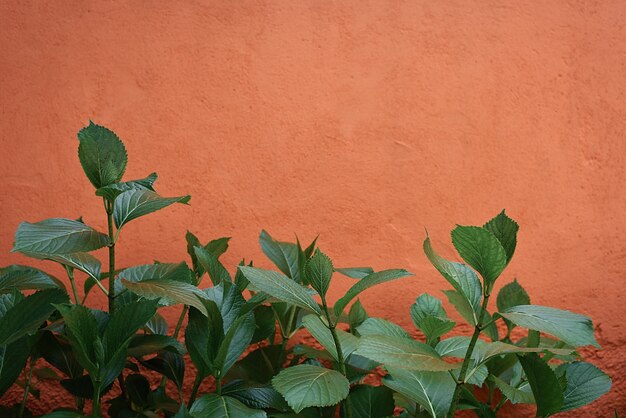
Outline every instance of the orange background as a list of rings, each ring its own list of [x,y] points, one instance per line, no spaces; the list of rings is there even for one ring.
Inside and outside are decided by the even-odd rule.
[[[384,316],[411,329],[408,307],[424,291],[444,297],[438,290],[449,286],[429,264],[421,250],[425,226],[442,255],[454,257],[448,234],[455,224],[481,224],[503,208],[521,224],[516,255],[495,288],[517,277],[535,302],[591,315],[603,352],[588,351],[589,359],[609,372],[615,381],[612,392],[581,415],[607,417],[615,407],[626,413],[624,299],[626,196],[624,192],[626,109],[626,3],[620,1],[497,2],[493,1],[150,1],[124,2],[70,1],[0,2],[1,209],[0,264],[30,263],[63,275],[49,263],[35,263],[9,252],[17,223],[53,217],[83,218],[104,231],[104,212],[78,162],[76,132],[91,119],[116,131],[125,142],[130,156],[126,179],[140,178],[155,170],[161,175],[156,188],[163,195],[193,194],[191,206],[177,206],[126,225],[118,245],[118,266],[186,259],[184,235],[188,228],[204,241],[221,236],[234,237],[223,261],[232,268],[243,256],[269,268],[256,240],[262,227],[279,239],[309,241],[320,233],[320,246],[339,266],[370,265],[376,269],[405,267],[416,275],[369,292],[361,299],[371,315]],[[353,282],[338,276],[331,295],[334,300]]]

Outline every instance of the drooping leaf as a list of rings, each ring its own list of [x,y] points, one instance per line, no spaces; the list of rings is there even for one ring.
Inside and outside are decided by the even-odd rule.
[[[492,233],[482,227],[464,226],[458,225],[452,232],[452,241],[460,256],[473,268],[480,273],[485,281],[485,287],[490,288],[505,268],[507,264],[507,257],[506,252],[498,240]]]
[[[78,221],[61,218],[53,218],[35,223],[21,222],[15,234],[14,247],[11,252],[27,252],[43,254],[69,254],[79,252],[89,252],[107,246],[109,242],[109,237]]]
[[[267,414],[263,411],[249,408],[236,399],[228,396],[220,396],[216,394],[206,394],[194,402],[189,411],[190,415],[195,418],[266,418]]]
[[[307,407],[321,407],[335,405],[348,396],[349,388],[349,381],[339,372],[321,367],[304,364],[287,368],[280,372],[277,376],[272,379],[272,384],[283,396],[294,411],[298,413]]]
[[[114,183],[119,182],[124,174],[127,162],[127,154],[124,145],[114,132],[103,126],[97,125],[90,121],[89,125],[81,129],[78,133],[79,144],[78,153],[80,162],[86,175],[92,184],[97,188]]]
[[[298,256],[298,249],[296,244],[278,241],[273,239],[265,230],[262,230],[259,239],[262,251],[286,276],[297,282],[301,281],[299,269]]]
[[[350,278],[357,279],[361,279],[375,272],[371,267],[352,267],[350,268],[336,268],[335,271],[346,276]]]
[[[68,301],[68,296],[66,292],[58,288],[41,290],[21,300],[8,309],[0,319],[0,347],[10,344],[27,335],[32,334],[37,331],[40,327],[56,309],[53,305],[66,302]]]
[[[456,384],[453,378],[446,372],[429,372],[404,370],[400,368],[389,368],[389,374],[383,378],[383,384],[388,387],[420,405],[429,415],[434,418],[445,417],[451,404]]]
[[[148,299],[158,299],[167,305],[175,304],[179,303],[192,306],[207,316],[208,314],[202,300],[206,298],[203,292],[196,287],[190,284],[173,280],[162,279],[149,280],[145,280],[138,282],[133,282],[122,279],[121,282],[128,290],[138,295]]]
[[[509,308],[499,313],[503,317],[520,326],[533,330],[548,333],[575,347],[588,345],[599,346],[595,339],[591,319],[586,316],[555,308],[533,305],[517,305]]]
[[[232,282],[232,278],[226,269],[218,259],[217,257],[202,247],[196,247],[194,248],[196,259],[202,270],[208,272],[214,287],[224,281]]]
[[[0,293],[5,293],[10,292],[14,289],[23,290],[38,290],[52,288],[58,288],[65,289],[64,285],[61,281],[50,275],[38,269],[32,267],[19,265],[11,265],[0,269]]]
[[[393,269],[370,274],[357,282],[347,291],[345,295],[336,302],[334,309],[336,316],[340,317],[348,303],[363,291],[376,285],[393,280],[405,277],[411,276],[414,274],[402,269]]]
[[[563,395],[564,402],[561,408],[561,412],[575,409],[591,403],[602,396],[610,390],[611,386],[611,378],[601,370],[592,364],[583,362],[576,362],[572,363],[565,363],[558,366],[555,371],[558,378],[564,375],[567,383]]]
[[[115,224],[118,229],[127,223],[137,218],[159,210],[175,203],[180,203],[187,204],[191,197],[190,195],[168,198],[159,196],[157,193],[149,190],[129,190],[120,194],[115,200],[113,214]]]
[[[240,266],[239,269],[252,284],[258,289],[280,300],[290,304],[295,305],[319,315],[321,312],[319,306],[303,286],[283,275],[273,271],[244,266]]]
[[[328,256],[317,249],[314,255],[310,258],[306,264],[305,273],[306,271],[306,279],[311,285],[320,295],[321,297],[325,297],[329,287],[332,275],[334,271],[332,262]]]
[[[454,288],[456,292],[449,291],[445,292],[448,298],[454,305],[464,318],[472,325],[476,325],[481,308],[482,292],[482,287],[480,281],[474,271],[470,269],[467,265],[446,260],[439,256],[434,250],[431,245],[429,236],[423,242],[423,249],[427,257],[432,264],[440,273]]]
[[[507,265],[510,261],[516,248],[517,237],[517,233],[519,229],[519,225],[513,220],[506,215],[505,210],[504,210],[482,227],[492,233],[498,240],[505,251],[507,258]]]
[[[95,281],[100,279],[101,273],[101,264],[99,260],[91,254],[84,252],[79,252],[64,254],[52,254],[38,253],[27,251],[22,251],[23,254],[36,259],[54,261],[66,266],[82,271]]]
[[[392,416],[394,411],[394,403],[393,394],[391,390],[384,386],[380,386],[376,387],[367,385],[358,385],[352,389],[348,397],[352,406],[352,414],[353,418],[383,418]]]
[[[456,365],[443,361],[434,349],[427,345],[414,340],[379,335],[361,336],[359,345],[355,353],[372,360],[383,364],[387,367],[403,368],[408,370],[431,371],[446,371],[451,370],[457,367]]]
[[[154,191],[153,185],[157,178],[157,173],[153,172],[145,178],[141,179],[124,182],[115,183],[96,189],[96,196],[102,196],[112,203],[122,193],[129,190],[147,190]]]
[[[527,355],[518,357],[530,386],[537,406],[536,417],[546,417],[560,411],[563,405],[563,391],[557,376],[547,363],[535,354],[525,354]]]

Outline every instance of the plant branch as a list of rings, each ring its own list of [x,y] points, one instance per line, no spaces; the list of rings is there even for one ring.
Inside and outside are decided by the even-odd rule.
[[[18,418],[22,418],[30,389],[30,385],[32,377],[33,370],[34,364],[34,359],[31,355],[29,363],[29,370],[25,380],[24,394],[20,405]],[[26,373],[26,369],[24,369],[25,375]]]
[[[113,315],[115,310],[115,282],[114,278],[115,272],[115,242],[118,236],[114,235],[113,224],[113,204],[105,199],[104,203],[107,215],[108,233],[110,241],[108,248],[109,250],[109,280],[108,303],[108,310],[110,315]]]
[[[68,266],[64,266],[67,274],[70,281],[73,293],[75,300],[75,304],[80,304],[80,300],[78,296],[76,285],[75,283],[74,272],[73,268],[72,268]]]

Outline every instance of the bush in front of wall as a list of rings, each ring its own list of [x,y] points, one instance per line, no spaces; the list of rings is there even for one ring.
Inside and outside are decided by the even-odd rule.
[[[101,417],[105,412],[112,417],[336,417],[358,418],[409,417],[453,417],[458,410],[471,410],[477,417],[494,418],[505,404],[534,404],[537,417],[547,417],[592,403],[610,389],[611,379],[594,365],[584,362],[577,349],[597,345],[589,317],[558,309],[530,304],[530,297],[515,279],[493,296],[494,285],[512,258],[516,246],[518,225],[503,212],[481,226],[457,226],[452,232],[452,242],[464,264],[444,259],[435,252],[427,235],[422,248],[434,267],[452,287],[444,292],[449,303],[473,329],[472,335],[446,337],[457,325],[447,315],[440,300],[426,293],[419,295],[408,313],[423,339],[415,340],[407,330],[385,319],[370,317],[357,297],[375,285],[412,276],[404,269],[338,268],[317,246],[317,239],[308,245],[278,241],[263,230],[259,238],[262,251],[276,265],[277,271],[256,268],[242,259],[233,276],[219,259],[228,249],[229,238],[220,238],[204,243],[188,231],[186,237],[190,263],[158,263],[120,268],[116,264],[117,241],[126,223],[176,203],[188,203],[191,196],[161,197],[155,190],[156,172],[138,180],[122,181],[127,162],[126,148],[113,131],[92,122],[78,133],[80,162],[103,205],[108,228],[105,234],[87,225],[83,219],[56,218],[18,225],[13,250],[39,260],[48,260],[62,265],[67,276],[66,283],[34,267],[14,265],[0,269],[0,397],[17,383],[25,392],[20,404],[0,406],[2,417],[27,417],[30,397],[47,395],[38,388],[46,384],[58,384],[74,398],[73,405],[58,405],[47,418]],[[336,272],[353,279],[355,283],[332,305],[326,298]],[[159,312],[162,307],[180,305],[180,317],[172,331]],[[90,308],[86,302],[92,291],[102,292],[108,300],[106,311]],[[90,253],[104,247],[108,248],[107,268]],[[296,333],[303,329],[318,342],[314,345],[303,344]],[[145,373],[159,373],[161,384],[151,385]],[[194,383],[189,394],[182,390],[186,373]],[[211,393],[200,393],[201,384],[209,380],[214,384]],[[184,356],[188,355],[195,368],[186,371]],[[490,311],[489,302],[495,298],[496,311]]]

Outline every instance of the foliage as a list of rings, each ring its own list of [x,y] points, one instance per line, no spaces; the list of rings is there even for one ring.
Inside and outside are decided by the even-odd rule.
[[[545,417],[591,403],[608,391],[612,383],[605,373],[580,358],[577,348],[596,344],[590,318],[567,311],[530,304],[530,298],[517,279],[501,288],[496,298],[497,312],[488,312],[488,304],[496,284],[515,252],[518,225],[503,212],[482,226],[459,226],[452,231],[452,243],[465,263],[445,260],[436,253],[428,236],[422,246],[429,261],[453,287],[444,292],[449,303],[474,330],[472,337],[456,336],[445,338],[456,326],[437,297],[425,293],[418,296],[408,312],[416,329],[412,333],[382,318],[370,317],[357,297],[371,287],[412,276],[406,269],[375,270],[369,267],[335,267],[332,260],[317,247],[317,238],[307,246],[275,240],[266,230],[260,233],[260,247],[278,271],[257,268],[244,260],[230,272],[219,258],[228,250],[229,238],[223,237],[204,243],[190,231],[185,235],[190,263],[158,263],[120,268],[115,263],[118,239],[125,224],[176,203],[189,203],[190,196],[162,197],[155,190],[156,172],[137,180],[122,180],[129,159],[122,141],[110,129],[91,123],[79,132],[79,160],[98,197],[102,198],[109,231],[101,232],[79,219],[54,218],[18,225],[13,250],[38,260],[48,260],[63,266],[72,289],[69,294],[62,281],[38,269],[16,264],[0,269],[0,396],[16,383],[24,389],[23,403],[0,408],[3,416],[32,416],[26,407],[29,397],[40,396],[37,382],[53,380],[74,397],[74,405],[60,406],[45,417],[103,416],[104,410],[112,417],[318,417],[381,418],[399,414],[404,417],[452,417],[458,409],[472,409],[478,417],[494,417],[506,402],[536,404],[537,416]],[[326,298],[337,272],[355,281],[332,306]],[[86,298],[96,288],[109,300],[106,311],[87,306]],[[174,329],[170,331],[159,309],[180,306],[180,317]],[[107,247],[108,271],[91,252]],[[307,333],[317,342],[312,345],[301,344],[297,333]],[[194,383],[189,394],[182,389],[186,374]],[[150,384],[148,373],[161,375],[161,384]],[[384,376],[378,385],[367,384],[382,371]],[[476,391],[481,387],[489,393],[486,402]],[[185,355],[193,362],[193,370],[186,370]],[[207,380],[212,390],[199,393]]]

